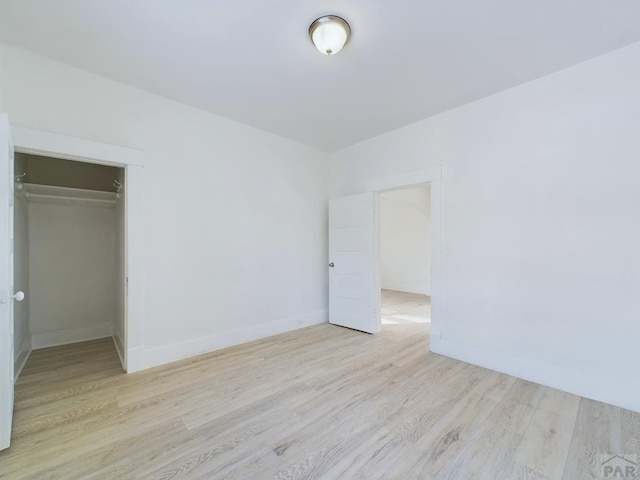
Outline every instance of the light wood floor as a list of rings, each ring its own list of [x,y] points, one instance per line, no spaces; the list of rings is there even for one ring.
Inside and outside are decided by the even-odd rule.
[[[431,310],[430,297],[426,295],[382,289],[381,294],[381,315],[383,324],[414,323],[430,323],[431,315]]]
[[[123,375],[111,340],[100,340],[34,352],[17,384],[12,448],[0,453],[0,477],[4,479],[284,479],[554,479],[598,478],[601,453],[640,453],[640,415],[430,353],[425,323],[386,324],[381,334],[373,336],[326,324],[319,325],[135,374]]]

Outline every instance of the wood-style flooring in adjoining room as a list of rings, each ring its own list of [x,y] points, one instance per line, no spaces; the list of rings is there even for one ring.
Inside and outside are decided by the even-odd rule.
[[[385,289],[381,289],[381,316],[383,324],[412,323],[430,323],[431,319],[431,307],[430,296],[426,295],[391,290]]]
[[[12,447],[0,453],[0,477],[8,479],[251,479],[422,479],[454,480],[469,479],[572,479],[600,478],[601,455],[640,453],[640,414],[582,398],[428,352],[428,323],[385,324],[380,335],[369,335],[326,324],[314,326],[134,374],[123,374],[110,339],[34,351],[16,386],[15,416]]]

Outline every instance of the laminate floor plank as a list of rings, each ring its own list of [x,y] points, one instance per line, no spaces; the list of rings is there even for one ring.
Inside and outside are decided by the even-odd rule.
[[[568,454],[573,431],[577,419],[580,397],[550,388],[545,388],[543,396],[527,430],[515,453],[515,461],[533,471],[553,479],[561,479],[562,477]]]
[[[623,409],[595,401],[581,398],[563,477],[579,480],[585,479],[602,478],[602,463],[616,455],[633,455],[632,461],[640,460],[640,413]]]

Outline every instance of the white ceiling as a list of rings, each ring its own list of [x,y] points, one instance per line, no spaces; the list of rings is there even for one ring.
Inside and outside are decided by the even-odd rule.
[[[640,40],[640,0],[273,0],[0,0],[0,40],[102,75],[330,152]],[[350,43],[337,56],[325,57],[314,49],[307,36],[308,25],[321,14],[339,14],[350,22],[353,34]]]

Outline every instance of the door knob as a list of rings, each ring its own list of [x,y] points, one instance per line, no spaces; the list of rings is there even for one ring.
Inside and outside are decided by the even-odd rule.
[[[13,297],[16,301],[21,302],[24,300],[25,296],[24,292],[23,291],[19,291],[15,293],[17,294],[11,296],[12,299]]]
[[[330,264],[329,262],[329,267],[332,268],[336,265],[332,262]]]

